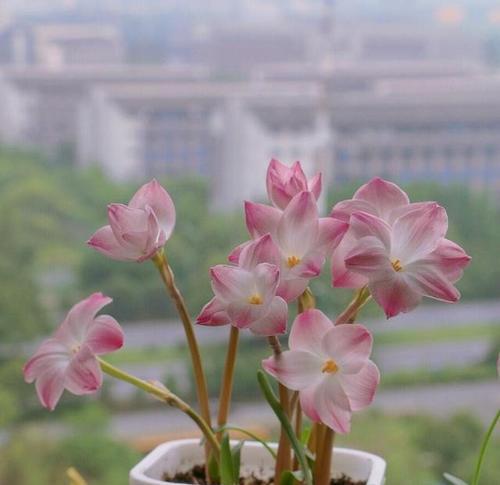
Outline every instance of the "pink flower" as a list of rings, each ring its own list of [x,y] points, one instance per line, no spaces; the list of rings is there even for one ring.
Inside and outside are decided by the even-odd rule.
[[[361,211],[379,217],[390,225],[401,215],[422,205],[422,203],[410,203],[407,194],[395,184],[377,177],[360,187],[355,193],[352,199],[341,201],[334,206],[330,216],[348,223],[353,213]],[[332,283],[335,287],[358,288],[365,286],[368,282],[367,277],[349,270],[345,265],[345,257],[357,240],[352,231],[348,230],[343,239],[333,253],[332,258]]]
[[[211,269],[211,283],[215,296],[202,310],[197,319],[197,323],[203,325],[224,325],[230,323],[239,328],[248,328],[255,334],[267,336],[285,333],[288,313],[288,307],[285,301],[275,294],[279,283],[279,268],[275,265],[264,261],[274,260],[276,249],[269,234],[264,236],[246,245],[240,253],[238,266],[226,265],[217,265]]]
[[[319,218],[316,201],[312,192],[303,191],[294,196],[284,211],[266,205],[249,202],[245,203],[246,224],[252,238],[260,237],[266,233],[270,234],[278,250],[274,255],[276,259],[268,262],[280,265],[280,283],[277,294],[287,301],[293,300],[305,290],[311,278],[317,277],[320,273],[327,255],[331,253],[341,240],[348,227],[348,223],[331,217]],[[243,246],[238,247],[230,256],[230,261],[236,261]]]
[[[305,191],[311,191],[317,200],[320,195],[322,187],[321,173],[317,174],[308,181],[302,169],[300,162],[295,162],[292,167],[288,167],[276,159],[272,159],[268,167],[266,182],[268,195],[274,206],[281,209],[285,209],[293,197],[300,192]]]
[[[279,357],[273,356],[263,361],[263,368],[288,388],[299,392],[300,403],[304,412],[312,421],[324,423],[335,431],[341,433],[349,432],[352,412],[365,408],[372,402],[380,377],[377,367],[369,358],[372,346],[372,336],[366,328],[358,324],[333,326],[332,322],[319,310],[312,309],[298,315],[290,331],[289,344],[290,350],[283,352]]]
[[[95,293],[84,300],[73,306],[53,336],[43,342],[33,356],[24,366],[24,375],[26,382],[30,383],[36,380],[36,390],[42,405],[51,410],[55,408],[65,388],[72,393],[78,395],[93,393],[101,387],[102,381],[102,374],[96,355],[105,354],[121,348],[123,344],[123,334],[119,324],[109,315],[95,315],[102,308],[113,300],[100,293]]]
[[[373,297],[384,310],[388,318],[415,308],[424,296],[453,303],[459,299],[460,294],[453,284],[461,277],[464,267],[470,262],[470,257],[456,244],[444,238],[448,225],[446,211],[436,203],[426,203],[404,213],[395,220],[392,227],[382,219],[364,212],[354,212],[351,217],[350,229],[355,241],[345,258],[346,269],[359,273],[367,279],[369,288]]]
[[[166,191],[154,178],[151,182],[142,186],[131,199],[128,205],[120,204],[109,204],[108,209],[109,225],[100,228],[89,240],[88,244],[105,255],[116,260],[141,262],[151,258],[158,250],[162,248],[171,235],[175,224],[175,209],[172,199]]]

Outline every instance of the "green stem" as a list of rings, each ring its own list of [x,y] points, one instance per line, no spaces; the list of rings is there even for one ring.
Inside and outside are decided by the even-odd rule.
[[[285,470],[289,470],[291,466],[291,444],[283,425],[283,423],[280,428],[280,432],[275,470],[275,483],[279,483],[282,474]],[[290,416],[290,406],[288,393],[288,389],[282,384],[278,382],[280,408],[287,418],[288,420]],[[281,345],[278,338],[275,336],[268,336],[268,342],[272,349],[276,359],[280,358],[282,352]]]
[[[234,374],[239,338],[239,329],[236,327],[231,325],[229,341],[225,364],[224,366],[222,386],[221,385],[219,400],[219,408],[218,412],[217,425],[219,429],[226,424],[230,407],[233,383]],[[218,431],[217,436],[220,442],[222,438],[222,433]]]
[[[497,423],[500,418],[500,410],[498,410],[495,416],[488,429],[482,444],[475,471],[473,480],[471,485],[478,485],[481,469],[485,456],[486,451],[495,427]]]
[[[304,478],[306,485],[312,485],[312,479],[305,452],[303,446],[300,442],[295,434],[287,415],[286,415],[273,391],[269,382],[266,376],[262,371],[258,371],[257,375],[259,384],[266,399],[269,404],[278,418],[284,431],[287,435],[290,442],[296,454],[298,461],[303,472]]]
[[[222,432],[227,430],[230,431],[237,431],[245,435],[262,444],[265,449],[270,453],[272,457],[276,460],[277,456],[276,452],[272,449],[266,441],[258,436],[252,432],[240,427],[226,424],[217,428],[216,432]]]
[[[366,286],[357,291],[354,298],[348,306],[338,317],[335,322],[335,325],[346,324],[354,323],[359,312],[364,305],[370,301],[371,297],[369,289]]]
[[[158,398],[169,405],[177,408],[191,418],[199,428],[212,448],[217,461],[220,459],[220,447],[215,435],[204,419],[197,413],[183,400],[165,388],[162,388],[132,375],[118,368],[99,358],[98,359],[99,363],[103,372],[117,379],[124,381]]]
[[[203,369],[199,348],[189,313],[182,295],[176,285],[173,272],[169,264],[166,256],[163,250],[155,254],[152,260],[159,272],[169,295],[174,302],[183,325],[191,357],[195,381],[197,396],[202,417],[209,426],[211,425],[211,418],[209,405],[208,390],[206,380]]]

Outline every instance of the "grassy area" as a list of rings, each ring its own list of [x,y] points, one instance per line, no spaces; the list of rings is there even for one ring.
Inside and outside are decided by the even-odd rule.
[[[397,388],[422,385],[435,384],[441,384],[459,382],[476,381],[486,379],[493,379],[497,376],[495,366],[482,364],[472,366],[455,368],[447,368],[436,370],[421,369],[414,371],[409,371],[386,374],[381,377],[381,388]]]
[[[475,339],[492,339],[500,337],[500,323],[494,324],[475,324],[452,327],[439,327],[432,329],[417,329],[386,331],[375,335],[375,345],[415,345],[427,343],[433,343],[461,341]]]
[[[396,326],[394,331],[383,332],[375,335],[374,346],[387,345],[416,345],[430,343],[464,341],[474,339],[495,339],[500,338],[500,323],[496,324],[475,324],[453,327],[440,327],[433,329],[424,329],[398,330]],[[140,349],[124,349],[109,356],[109,361],[117,365],[165,362],[185,357],[185,351],[182,347],[158,348],[154,347],[146,348]],[[225,354],[225,344],[215,344],[202,348],[203,353],[208,356]],[[259,352],[264,356],[267,351],[265,344],[257,345],[255,341],[241,341],[241,351],[249,347],[253,349],[259,348]]]

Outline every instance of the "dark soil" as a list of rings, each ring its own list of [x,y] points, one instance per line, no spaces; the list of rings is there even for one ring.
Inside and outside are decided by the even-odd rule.
[[[165,473],[162,479],[167,482],[171,482],[182,483],[192,485],[207,485],[205,473],[205,469],[203,465],[195,465],[192,469],[185,472],[181,472],[177,473],[173,476]],[[274,481],[273,477],[266,479],[259,478],[254,475],[247,477],[241,477],[239,481],[239,485],[273,485]],[[335,478],[330,481],[330,485],[366,485],[366,481],[355,481],[344,475],[339,478]]]

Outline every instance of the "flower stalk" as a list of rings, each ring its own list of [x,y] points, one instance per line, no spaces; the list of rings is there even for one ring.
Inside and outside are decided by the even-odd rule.
[[[216,459],[218,463],[220,459],[220,447],[215,434],[205,420],[191,407],[187,403],[167,389],[158,386],[134,376],[114,366],[100,358],[98,358],[102,371],[114,378],[128,383],[154,396],[167,404],[180,410],[193,420],[203,434]]]
[[[200,408],[201,415],[208,426],[211,426],[211,417],[209,404],[208,391],[206,380],[203,369],[199,348],[190,317],[183,297],[175,283],[174,275],[164,251],[160,250],[153,256],[152,260],[159,272],[163,282],[169,295],[174,302],[183,325],[192,361],[197,396]]]
[[[346,324],[350,324],[354,323],[360,310],[364,307],[364,305],[370,301],[371,297],[370,292],[367,286],[364,287],[356,291],[354,298],[344,311],[338,316],[335,322],[335,325]]]
[[[314,479],[315,485],[328,485],[330,481],[331,462],[332,458],[333,446],[335,434],[331,428],[321,424],[320,441],[317,441],[322,444],[317,447],[316,462],[314,474]]]
[[[500,418],[500,410],[498,410],[493,420],[488,429],[484,439],[481,447],[472,482],[472,485],[478,485],[479,483],[480,474],[486,451],[490,440],[497,423]]]
[[[222,384],[219,397],[219,407],[217,421],[217,425],[219,429],[223,428],[226,424],[229,413],[231,400],[235,366],[237,354],[239,337],[239,330],[236,326],[231,326],[227,353],[224,368]],[[217,434],[219,441],[221,440],[223,435],[221,430]]]
[[[282,473],[286,470],[290,470],[291,464],[291,446],[287,435],[283,425],[281,424],[275,471],[274,483],[279,483]],[[280,383],[279,384],[279,401],[282,409],[286,417],[290,418],[290,407],[288,391],[287,387]],[[269,336],[268,341],[273,351],[275,358],[279,359],[282,352],[281,345],[277,337],[275,336]]]

